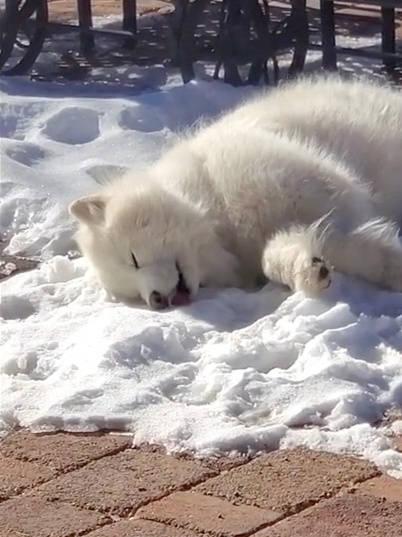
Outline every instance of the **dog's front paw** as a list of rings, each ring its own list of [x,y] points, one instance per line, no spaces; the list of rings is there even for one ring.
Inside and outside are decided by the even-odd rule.
[[[295,271],[294,288],[295,291],[301,291],[307,295],[313,296],[317,295],[330,286],[331,282],[331,270],[323,258],[314,255],[313,257],[305,260],[298,263]]]

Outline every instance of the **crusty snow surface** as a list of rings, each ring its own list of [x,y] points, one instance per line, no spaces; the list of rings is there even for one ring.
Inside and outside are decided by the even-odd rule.
[[[22,81],[2,81],[0,122],[1,149],[1,231],[13,234],[7,253],[23,252],[45,260],[38,269],[11,278],[1,283],[0,434],[5,434],[17,426],[28,426],[35,430],[93,431],[101,428],[133,431],[135,444],[145,441],[164,443],[170,450],[192,450],[201,456],[229,452],[256,452],[263,449],[301,445],[338,452],[353,453],[374,461],[393,475],[402,477],[402,455],[392,450],[385,428],[378,425],[388,408],[402,406],[402,294],[388,292],[337,274],[330,289],[318,300],[291,294],[271,284],[258,292],[203,290],[194,305],[161,313],[108,301],[90,276],[83,258],[73,259],[72,226],[65,207],[75,197],[94,191],[101,183],[130,166],[142,167],[153,160],[174,140],[174,133],[194,123],[201,116],[212,116],[241,100],[247,92],[218,83],[196,82],[183,87],[173,83],[160,91],[116,98],[106,94],[97,97],[87,88],[75,88],[67,98],[66,89]]]

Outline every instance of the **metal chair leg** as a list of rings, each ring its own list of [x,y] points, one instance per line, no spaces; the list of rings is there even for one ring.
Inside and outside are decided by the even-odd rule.
[[[294,53],[292,62],[289,68],[288,75],[290,79],[303,71],[309,43],[309,29],[307,12],[306,7],[306,0],[292,0],[292,7],[294,20],[295,46]]]
[[[89,31],[92,26],[92,17],[91,0],[77,0],[77,7],[80,30],[80,42],[81,50],[85,53],[90,51],[94,48],[95,44],[94,37]]]
[[[127,38],[124,43],[125,48],[134,48],[136,44],[137,40],[137,4],[136,0],[123,0],[123,22],[122,26],[124,30],[131,32],[133,37]]]
[[[395,53],[396,49],[395,24],[395,8],[381,7],[382,19],[382,53]],[[388,68],[392,69],[395,67],[396,63],[394,59],[384,58],[384,65]]]
[[[334,2],[331,0],[320,0],[321,25],[322,45],[322,52],[323,50],[322,63],[324,69],[333,70],[337,70],[336,40],[335,37],[335,25]]]

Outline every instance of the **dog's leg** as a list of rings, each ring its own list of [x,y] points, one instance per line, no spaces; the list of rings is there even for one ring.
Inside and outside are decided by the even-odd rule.
[[[294,226],[288,229],[277,232],[266,244],[262,258],[262,266],[265,276],[270,280],[287,285],[294,291],[302,291],[308,295],[317,295],[331,284],[330,270],[323,259],[323,236],[318,230],[317,224],[311,226]]]
[[[398,236],[398,228],[389,221],[378,219],[369,222],[348,233],[343,233],[335,229],[326,234],[323,244],[323,255],[337,271],[360,277],[370,282],[395,291],[402,291],[402,244]]]
[[[385,288],[402,292],[402,245],[398,237],[398,231],[395,225],[390,222],[378,219],[369,222],[347,233],[339,231],[335,226],[320,233],[318,224],[307,227],[301,226],[278,232],[268,241],[263,254],[262,262],[264,274],[271,280],[285,284],[295,291],[301,290],[310,296],[316,294],[330,285],[329,266],[333,266],[337,271],[359,277]]]

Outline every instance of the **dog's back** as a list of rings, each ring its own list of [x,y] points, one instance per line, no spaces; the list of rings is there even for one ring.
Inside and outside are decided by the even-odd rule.
[[[244,125],[246,129],[251,126],[274,131],[308,145],[312,144],[354,170],[357,176],[366,181],[378,196],[380,212],[402,223],[402,94],[396,90],[366,82],[356,81],[345,82],[337,77],[328,78],[309,79],[285,86],[261,96],[237,110],[222,120]]]

